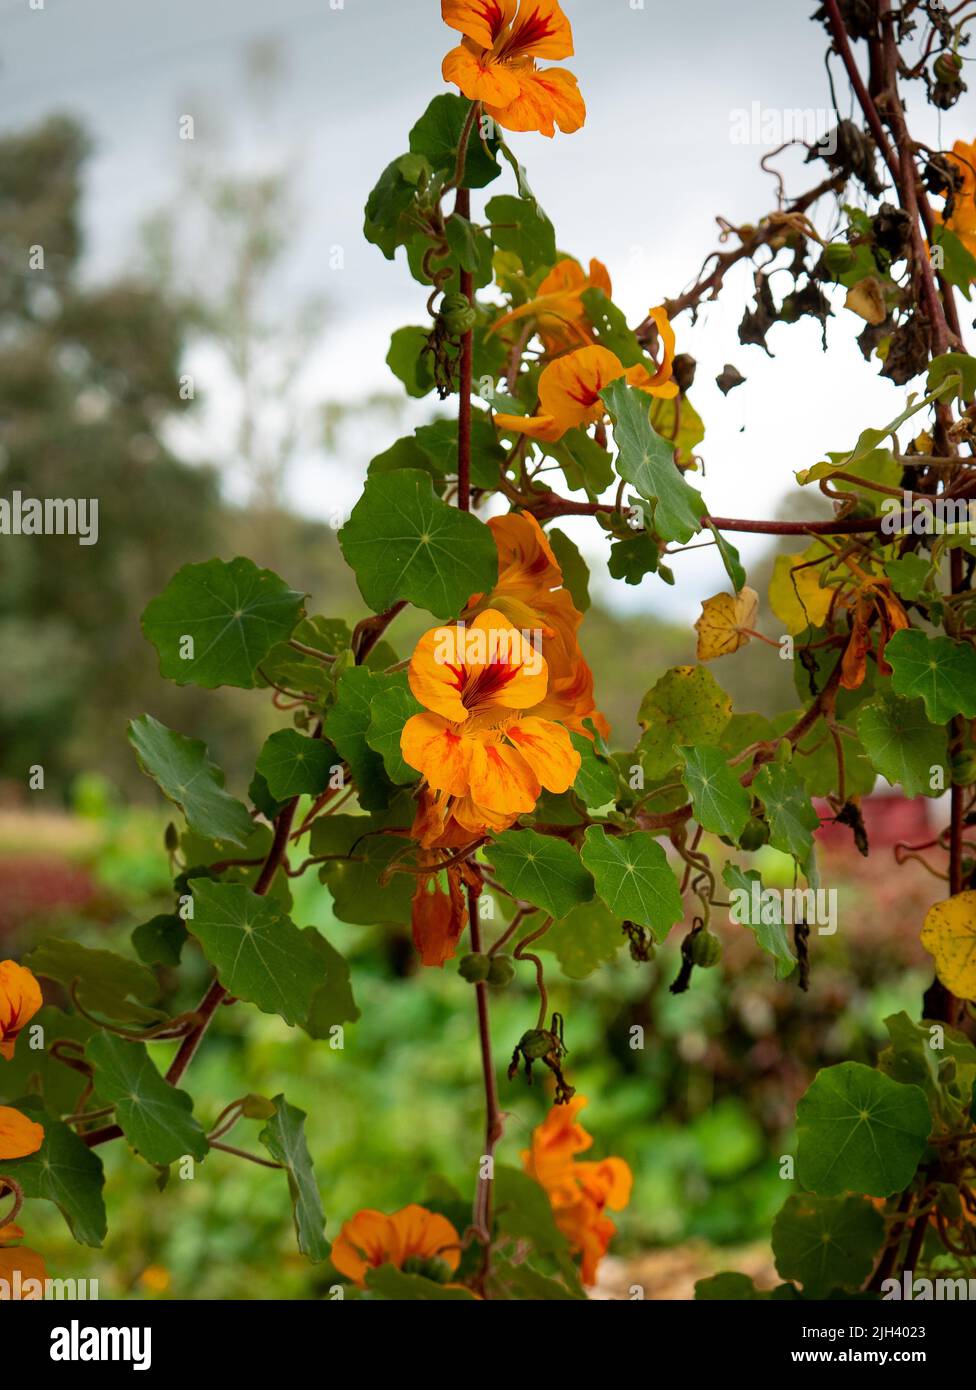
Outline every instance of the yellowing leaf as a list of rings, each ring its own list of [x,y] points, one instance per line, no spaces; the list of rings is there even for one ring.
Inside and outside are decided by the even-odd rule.
[[[934,905],[928,912],[921,934],[921,944],[934,956],[936,972],[941,983],[957,997],[976,1001],[976,891],[965,891]]]
[[[700,661],[709,661],[734,652],[750,641],[748,629],[754,629],[758,612],[759,598],[755,590],[747,586],[734,596],[728,593],[720,593],[703,601],[701,617],[696,622],[695,629],[698,634],[697,655]]]
[[[822,555],[826,557],[830,553],[818,542],[799,555],[781,555],[776,559],[768,593],[770,607],[784,625],[788,633],[795,636],[808,626],[817,627],[824,625],[833,595],[831,587],[821,587],[823,565],[808,564]]]
[[[867,277],[850,288],[845,301],[845,307],[853,311],[872,325],[876,326],[884,322],[887,312],[883,290],[879,281],[874,277]]]

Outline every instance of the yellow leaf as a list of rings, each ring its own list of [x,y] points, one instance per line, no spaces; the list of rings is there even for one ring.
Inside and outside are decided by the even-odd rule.
[[[936,972],[941,983],[959,998],[976,1001],[976,891],[965,891],[934,905],[927,914],[921,935],[921,944],[934,956]]]
[[[746,630],[755,628],[759,601],[757,592],[746,585],[736,596],[722,592],[702,602],[702,614],[694,626],[698,634],[697,656],[700,661],[709,661],[736,651],[751,640]]]
[[[845,307],[853,311],[872,325],[877,326],[884,322],[887,314],[887,309],[881,283],[874,277],[867,277],[850,288],[845,301]]]
[[[768,591],[769,605],[789,634],[795,636],[809,626],[820,627],[826,620],[833,595],[833,589],[821,587],[823,565],[812,565],[807,562],[831,553],[817,542],[800,554],[790,554],[777,557]]]

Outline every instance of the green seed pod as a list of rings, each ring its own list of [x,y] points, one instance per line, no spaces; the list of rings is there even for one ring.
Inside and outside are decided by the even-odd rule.
[[[544,1030],[533,1029],[526,1032],[519,1041],[518,1048],[526,1059],[530,1061],[540,1060],[553,1050],[553,1040],[551,1035]]]
[[[504,988],[515,978],[515,966],[509,956],[502,955],[491,958],[490,965],[487,976],[487,984],[497,988]]]
[[[752,817],[746,825],[739,839],[739,844],[742,850],[749,852],[757,850],[769,841],[769,827],[765,821],[757,817]]]
[[[702,968],[709,968],[717,964],[722,955],[722,947],[720,939],[709,931],[705,930],[697,933],[693,938],[691,946],[691,953],[694,964]]]
[[[242,1102],[241,1113],[245,1118],[254,1119],[270,1119],[276,1112],[276,1108],[270,1099],[256,1094],[248,1094]]]
[[[460,294],[448,294],[442,300],[439,311],[439,318],[451,335],[462,336],[471,330],[477,321],[477,314],[474,308],[469,302],[467,296]]]
[[[957,785],[969,786],[976,781],[976,750],[969,749],[964,751],[953,758],[951,764],[952,781]]]
[[[491,962],[488,956],[483,954],[474,953],[463,956],[458,965],[458,973],[468,982],[473,984],[485,981],[489,976]]]
[[[852,268],[856,259],[854,249],[845,243],[833,243],[824,248],[822,256],[824,266],[830,275],[835,276],[843,274]]]
[[[947,51],[940,54],[936,59],[933,66],[933,73],[938,82],[950,84],[957,81],[962,71],[963,63],[961,57],[956,53]]]

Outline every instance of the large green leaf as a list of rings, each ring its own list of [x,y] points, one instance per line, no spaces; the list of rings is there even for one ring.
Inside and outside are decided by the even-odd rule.
[[[657,434],[650,422],[651,400],[645,393],[629,385],[621,377],[603,390],[601,396],[614,419],[614,438],[618,449],[617,470],[620,476],[635,487],[638,493],[654,507],[653,524],[656,534],[664,540],[686,542],[701,529],[701,519],[707,508],[701,495],[686,482],[674,462],[674,446]]]
[[[45,1140],[37,1152],[24,1158],[2,1161],[2,1171],[18,1183],[26,1197],[48,1200],[58,1207],[76,1241],[87,1246],[101,1247],[107,1228],[103,1195],[104,1175],[101,1159],[67,1126],[49,1114],[37,1098],[31,1097],[17,1102],[16,1107],[45,1130]]]
[[[555,233],[552,223],[534,199],[529,200],[510,195],[498,195],[486,204],[486,217],[491,226],[492,241],[499,250],[515,252],[519,256],[526,274],[531,276],[539,269],[549,269],[554,265],[557,257]]]
[[[333,1027],[359,1020],[360,1011],[355,1003],[351,986],[349,965],[343,956],[312,926],[304,930],[305,938],[321,958],[325,974],[324,982],[314,991],[304,1029],[310,1036],[317,1039],[331,1039]]]
[[[583,979],[615,958],[624,942],[621,920],[598,898],[575,908],[567,915],[554,923],[544,937],[534,944],[534,950],[550,950],[555,953],[564,974],[570,979]]]
[[[457,151],[471,104],[466,98],[454,93],[442,93],[432,100],[423,114],[410,131],[409,146],[411,152],[424,156],[436,172],[452,178],[455,171]],[[495,155],[498,143],[496,135],[489,135],[483,144],[477,122],[470,132],[462,186],[472,189],[483,188],[501,173]]]
[[[727,762],[725,754],[718,748],[702,745],[697,747],[683,746],[678,751],[684,762],[683,781],[691,800],[695,819],[707,830],[737,840],[750,817],[751,809],[751,797]]]
[[[146,1045],[101,1032],[88,1043],[85,1056],[95,1069],[94,1081],[97,1097],[102,1103],[115,1105],[115,1118],[131,1147],[152,1164],[168,1165],[187,1155],[201,1161],[209,1150],[206,1135],[192,1113],[193,1101],[186,1092],[166,1083],[149,1056]]]
[[[895,633],[886,646],[885,655],[892,667],[892,687],[897,694],[910,698],[920,697],[924,702],[927,716],[933,724],[946,724],[954,715],[963,714],[970,718],[976,716],[976,650],[968,643],[955,641],[945,636],[931,638],[919,630],[904,629]]]
[[[241,884],[219,883],[200,878],[192,880],[194,911],[187,928],[200,940],[205,956],[215,968],[221,984],[234,996],[253,1002],[265,1013],[278,1013],[289,1024],[304,1023],[315,991],[326,979],[322,957],[279,906],[267,898],[258,897]]]
[[[579,853],[564,840],[531,830],[508,830],[496,836],[487,851],[499,883],[515,897],[533,904],[555,918],[563,917],[575,907],[592,899],[594,889],[592,876],[581,862]]]
[[[377,613],[404,599],[440,617],[452,617],[459,613],[473,593],[489,592],[497,579],[497,552],[491,530],[477,518],[445,504],[435,495],[429,474],[417,470],[403,469],[367,479],[364,491],[339,535],[344,556],[355,572],[362,598]]]
[[[289,1104],[281,1094],[273,1098],[275,1113],[260,1134],[259,1138],[273,1158],[286,1168],[292,1203],[298,1248],[313,1262],[320,1262],[327,1258],[330,1246],[324,1235],[325,1218],[304,1131],[306,1113]]]
[[[43,941],[24,958],[23,964],[38,976],[56,981],[70,994],[74,985],[80,1004],[89,1012],[122,1022],[151,1023],[164,1018],[166,1013],[149,1006],[156,1001],[160,990],[155,976],[145,965],[112,952],[89,948],[71,940],[51,938]]]
[[[882,1073],[860,1063],[846,1062],[821,1070],[797,1105],[798,1146],[796,1171],[799,1182],[809,1190],[825,1196],[851,1191],[882,1197],[904,1189],[912,1179],[926,1147],[932,1123],[925,1093],[916,1085],[901,1085]]]
[[[593,875],[597,893],[613,914],[622,919],[630,920],[651,930],[658,941],[663,941],[672,925],[683,916],[683,908],[677,881],[660,844],[647,831],[618,836],[608,835],[603,826],[589,826],[581,853],[583,862]]]
[[[323,864],[319,872],[320,879],[329,889],[333,898],[333,910],[337,920],[362,925],[410,922],[411,902],[416,885],[416,878],[408,873],[393,873],[385,883],[380,880],[393,859],[402,855],[409,842],[401,835],[386,833],[397,821],[401,830],[410,824],[410,816],[399,814],[413,808],[409,800],[402,806],[395,804],[388,815],[377,817],[338,815],[321,818],[313,825],[311,848],[313,854],[343,856]]]
[[[223,771],[209,757],[206,745],[170,729],[150,715],[146,714],[131,721],[128,727],[128,737],[136,752],[141,769],[155,781],[165,796],[182,810],[190,827],[205,838],[225,840],[243,846],[253,830],[253,822],[245,806],[223,789]]]
[[[813,832],[819,828],[820,818],[813,805],[797,767],[789,763],[774,762],[763,765],[752,785],[764,806],[773,847],[804,862],[813,846]]]
[[[360,805],[366,810],[383,810],[388,804],[392,785],[385,771],[383,757],[370,746],[367,738],[372,722],[372,701],[395,684],[395,678],[358,666],[347,669],[338,681],[336,702],[325,720],[325,731],[349,767],[355,784]]]
[[[367,1287],[385,1301],[473,1301],[475,1295],[466,1288],[451,1284],[442,1284],[418,1274],[406,1273],[392,1264],[388,1264],[375,1268],[370,1268],[365,1275]]]
[[[886,689],[860,709],[856,726],[863,745],[875,769],[892,785],[900,784],[906,796],[939,795],[949,778],[934,779],[942,785],[933,788],[933,768],[945,769],[947,757],[947,735],[945,727],[937,727],[926,718],[924,703],[919,699],[904,699]]]
[[[264,778],[271,795],[281,803],[301,794],[316,795],[327,788],[332,767],[338,763],[336,752],[326,741],[305,736],[296,729],[283,729],[271,734],[265,742],[256,763],[256,770]]]
[[[616,772],[609,762],[598,753],[593,740],[573,731],[570,736],[574,747],[580,756],[580,767],[574,782],[574,790],[588,808],[599,808],[607,805],[616,799],[618,787]]]
[[[865,1198],[858,1196],[827,1197],[797,1192],[789,1197],[773,1222],[772,1243],[778,1273],[782,1278],[800,1281],[808,1298],[823,1299],[837,1288],[858,1289],[869,1276],[886,1232],[882,1214]]]
[[[191,683],[210,689],[223,685],[253,688],[258,665],[275,644],[288,639],[303,614],[303,595],[290,589],[280,577],[240,556],[229,562],[214,559],[202,564],[187,564],[180,569],[161,594],[147,605],[142,618],[143,631],[159,652],[161,674],[181,685]]]
[[[388,682],[372,696],[370,704],[370,722],[365,735],[367,745],[381,756],[388,776],[395,785],[415,782],[420,774],[403,759],[400,747],[400,741],[403,729],[408,719],[422,711],[423,707],[415,698],[410,690],[405,671],[388,677]]]
[[[661,777],[678,762],[676,749],[679,744],[716,744],[732,715],[732,701],[705,666],[680,666],[668,670],[644,696],[639,709],[638,720],[646,728],[638,749],[644,773],[651,778]]]
[[[730,917],[736,924],[745,926],[752,930],[760,947],[775,960],[777,978],[784,978],[790,975],[796,964],[796,959],[790,946],[784,923],[782,902],[779,894],[774,891],[764,893],[759,873],[754,870],[744,871],[737,865],[727,863],[723,871],[722,879],[733,895],[730,907]]]

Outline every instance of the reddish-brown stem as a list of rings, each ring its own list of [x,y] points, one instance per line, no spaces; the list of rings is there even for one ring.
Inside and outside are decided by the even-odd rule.
[[[485,1261],[482,1272],[482,1283],[489,1269],[492,1222],[493,1165],[495,1148],[503,1130],[495,1072],[492,1057],[487,986],[483,981],[475,985],[480,1046],[486,1107],[486,1121],[484,1151],[481,1158],[473,1208],[472,1226],[485,1243]],[[479,912],[480,891],[476,888],[468,887],[469,930],[472,952],[480,954],[482,949]]]
[[[463,511],[470,511],[471,425],[471,407],[473,364],[473,329],[462,336],[459,373],[458,443],[458,478],[457,501],[458,508]],[[470,194],[468,188],[458,188],[455,203],[455,212],[466,219],[470,219]],[[473,304],[473,274],[462,269],[460,273],[460,292]]]

